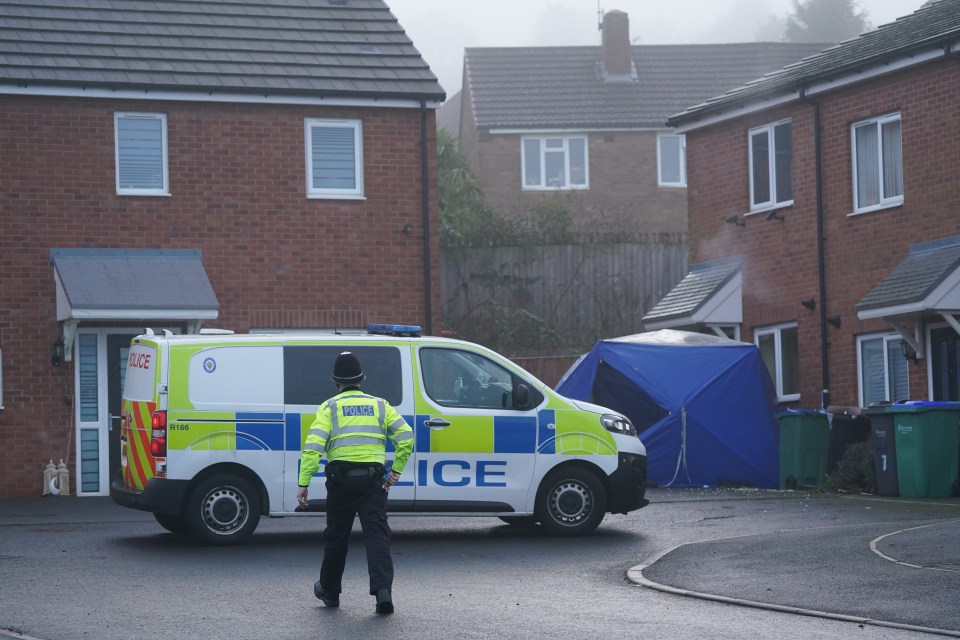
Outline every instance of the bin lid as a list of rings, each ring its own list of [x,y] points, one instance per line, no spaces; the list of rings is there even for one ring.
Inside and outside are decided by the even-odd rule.
[[[911,413],[940,410],[956,411],[960,412],[960,402],[934,401],[907,401],[887,406],[886,412],[899,413],[897,412]]]

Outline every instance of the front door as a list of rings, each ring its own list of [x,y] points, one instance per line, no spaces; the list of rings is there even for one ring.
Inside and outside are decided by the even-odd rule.
[[[960,401],[960,376],[958,372],[960,361],[960,336],[951,326],[931,329],[930,335],[932,394],[932,401]]]
[[[76,466],[74,471],[78,495],[108,495],[110,481],[120,467],[120,410],[124,378],[131,339],[144,332],[139,328],[82,328],[78,330],[74,347],[76,414]]]

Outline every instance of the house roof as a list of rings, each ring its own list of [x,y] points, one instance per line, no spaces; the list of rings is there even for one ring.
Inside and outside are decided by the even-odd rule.
[[[383,0],[4,0],[0,5],[0,85],[133,89],[338,97],[443,100],[444,90]]]
[[[662,326],[685,326],[702,322],[723,321],[718,318],[711,318],[698,313],[724,289],[726,285],[730,284],[741,271],[741,258],[734,257],[691,265],[689,273],[642,318],[646,328],[658,328]],[[724,305],[716,305],[719,311]]]
[[[602,57],[602,47],[467,48],[465,54],[465,72],[477,127],[561,128],[586,127],[622,128],[643,127],[662,128],[669,115],[752,78],[819,51],[829,45],[802,43],[745,43],[739,44],[671,45],[635,45],[630,48],[636,79],[630,82],[603,82],[599,68]]]
[[[907,257],[870,291],[856,306],[859,318],[892,316],[921,311],[947,311],[956,312],[960,307],[960,236],[910,245]]]
[[[811,84],[833,80],[842,75],[860,72],[885,64],[894,59],[915,54],[928,49],[955,45],[960,36],[960,0],[940,0],[893,22],[836,45],[768,74],[711,98],[672,115],[668,123],[674,127],[751,102],[794,92]]]

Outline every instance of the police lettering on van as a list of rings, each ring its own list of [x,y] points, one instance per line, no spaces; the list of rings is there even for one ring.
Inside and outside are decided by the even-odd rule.
[[[252,534],[261,516],[309,516],[323,513],[326,498],[322,463],[310,486],[308,511],[297,510],[296,487],[304,439],[320,403],[336,393],[328,374],[338,353],[350,349],[364,362],[365,391],[388,400],[414,429],[415,447],[400,482],[389,490],[388,511],[397,515],[460,515],[497,517],[508,523],[538,523],[552,535],[580,535],[595,530],[606,513],[625,513],[645,506],[646,451],[628,418],[602,407],[565,398],[510,361],[479,345],[446,338],[421,336],[418,326],[370,325],[367,334],[285,334],[225,335],[222,331],[192,335],[156,335],[149,331],[131,342],[122,403],[121,468],[110,489],[114,500],[122,505],[152,512],[161,527],[215,544],[234,544]],[[393,452],[388,440],[387,467]]]

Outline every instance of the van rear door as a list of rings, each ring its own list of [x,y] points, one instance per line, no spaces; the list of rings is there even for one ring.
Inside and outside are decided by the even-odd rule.
[[[156,475],[156,461],[151,453],[150,446],[152,414],[158,409],[157,395],[159,368],[158,357],[159,349],[157,343],[151,343],[134,338],[128,355],[121,408],[121,463],[120,472],[124,484],[128,489],[142,490],[149,479]]]

